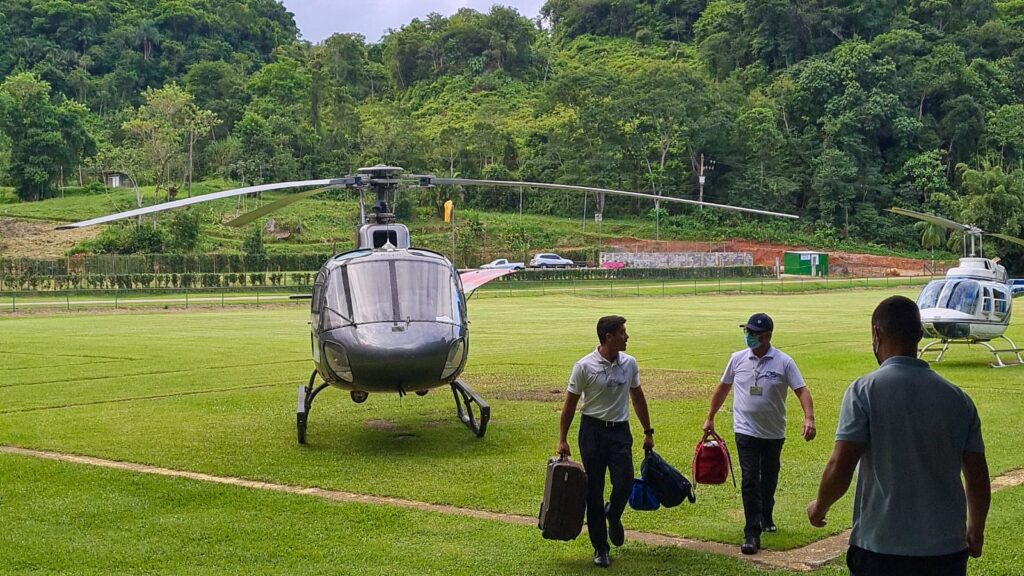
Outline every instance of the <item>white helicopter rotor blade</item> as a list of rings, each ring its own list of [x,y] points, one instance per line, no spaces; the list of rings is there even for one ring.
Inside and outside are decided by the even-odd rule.
[[[673,197],[626,191],[582,186],[532,182],[483,180],[410,176],[410,178],[429,178],[431,184],[450,185],[484,185],[508,187],[526,187],[603,193],[627,196],[652,200],[690,204],[786,218],[799,219],[797,215],[740,207]]]
[[[972,227],[938,216],[914,211],[896,207],[887,209],[891,212],[900,215],[906,216],[934,224],[953,230],[960,231],[969,231]]]
[[[1003,234],[997,233],[988,233],[987,235],[1009,242],[1014,243],[1020,245],[1024,245],[1024,239],[1019,238]]]
[[[313,196],[333,188],[329,186],[291,194],[277,200],[264,205],[256,209],[241,215],[230,221],[225,223],[227,226],[236,227],[240,227],[255,221],[261,217],[274,212],[289,205],[309,197]]]
[[[324,186],[332,183],[331,179],[321,179],[258,185],[234,189],[178,200],[95,218],[88,220],[60,225],[57,229],[81,228],[173,209],[209,201],[272,190],[312,186]]]

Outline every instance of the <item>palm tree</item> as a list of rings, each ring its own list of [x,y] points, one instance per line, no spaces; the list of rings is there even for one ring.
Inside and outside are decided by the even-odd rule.
[[[914,227],[921,232],[921,243],[923,247],[931,251],[932,261],[931,269],[934,273],[934,248],[941,246],[945,243],[946,237],[947,229],[935,223],[924,221],[920,221],[914,224]]]

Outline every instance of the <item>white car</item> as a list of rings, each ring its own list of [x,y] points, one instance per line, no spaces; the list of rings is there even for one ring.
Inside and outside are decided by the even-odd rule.
[[[550,253],[539,253],[534,256],[530,262],[530,267],[543,268],[569,268],[575,265],[574,260],[563,258],[556,254]]]
[[[520,262],[509,262],[507,259],[501,258],[480,266],[481,269],[500,269],[523,270],[525,267],[524,263]]]

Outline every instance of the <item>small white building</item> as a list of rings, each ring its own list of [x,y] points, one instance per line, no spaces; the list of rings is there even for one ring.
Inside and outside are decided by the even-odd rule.
[[[119,172],[104,172],[103,175],[104,184],[110,188],[121,188],[130,186],[130,179],[126,174]]]

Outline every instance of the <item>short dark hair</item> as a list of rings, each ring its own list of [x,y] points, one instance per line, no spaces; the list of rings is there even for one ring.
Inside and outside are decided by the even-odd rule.
[[[626,323],[626,319],[620,316],[612,315],[600,318],[597,323],[597,334],[599,339],[599,343],[603,344],[607,335],[615,333]]]
[[[920,310],[915,302],[903,296],[892,296],[882,301],[874,310],[871,321],[873,326],[877,327],[878,331],[887,338],[902,343],[915,345],[923,338]]]

